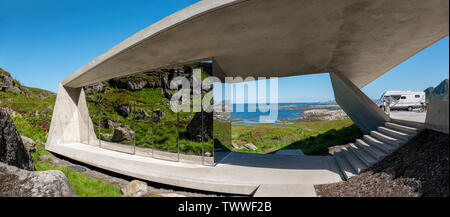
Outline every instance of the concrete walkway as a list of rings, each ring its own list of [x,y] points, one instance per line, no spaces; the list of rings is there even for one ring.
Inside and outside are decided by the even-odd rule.
[[[134,177],[159,183],[200,190],[235,194],[252,195],[261,186],[259,195],[282,195],[286,188],[275,188],[270,192],[264,190],[266,185],[291,186],[322,184],[337,182],[342,180],[337,164],[331,156],[303,156],[277,155],[268,155],[241,153],[232,153],[217,166],[206,166],[181,162],[173,162],[128,154],[104,149],[93,146],[77,143],[68,143],[70,144],[47,145],[47,150],[93,166]],[[314,196],[309,193],[301,193],[303,188],[297,188],[300,193],[292,193],[292,195],[299,195]],[[277,194],[276,189],[281,189]]]

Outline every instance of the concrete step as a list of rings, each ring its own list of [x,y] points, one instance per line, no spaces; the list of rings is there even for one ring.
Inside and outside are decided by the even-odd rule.
[[[390,122],[386,122],[385,125],[387,127],[394,130],[399,131],[410,134],[417,135],[421,130],[417,128],[411,127],[406,126]]]
[[[342,152],[345,158],[349,163],[355,171],[358,174],[368,167],[368,166],[363,163],[349,148],[344,148],[339,152]]]
[[[378,126],[378,132],[380,132],[386,135],[397,139],[402,140],[406,142],[414,136],[411,134],[406,133],[398,131],[385,127],[380,126],[379,128]]]
[[[352,143],[349,143],[350,147],[347,149],[350,149],[353,153],[356,156],[368,167],[369,167],[378,161],[376,159],[368,153],[362,148]]]
[[[369,154],[378,161],[382,160],[384,157],[388,155],[388,154],[382,151],[374,145],[371,145],[365,141],[361,139],[357,139],[356,143],[355,144],[360,147],[362,148]]]
[[[345,178],[346,180],[355,175],[357,175],[357,173],[345,158],[344,154],[342,152],[338,152],[333,155],[333,156],[337,163],[341,171],[344,176],[344,180]]]
[[[389,144],[383,142],[369,135],[364,135],[363,138],[363,140],[369,144],[374,146],[385,153],[388,154],[392,153],[392,152],[397,148]]]
[[[372,131],[371,130],[370,135],[379,140],[383,142],[393,146],[397,148],[401,146],[401,145],[405,143],[405,141],[394,138],[386,135],[380,132],[376,131]]]

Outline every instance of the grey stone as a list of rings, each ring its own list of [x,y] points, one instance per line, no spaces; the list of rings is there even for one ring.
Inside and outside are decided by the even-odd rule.
[[[252,150],[257,150],[257,148],[254,144],[250,143],[247,143],[243,145],[245,148]]]
[[[75,194],[66,177],[61,171],[54,170],[44,171],[29,171],[17,168],[17,167],[7,165],[3,163],[0,163],[0,170],[4,174],[9,175],[1,177],[2,181],[2,188],[0,188],[0,196],[13,197],[75,197]]]
[[[128,140],[129,141],[133,140],[135,133],[135,132],[128,128],[130,127],[127,126],[125,127],[120,127],[115,129],[114,132],[113,136],[111,140],[113,142],[120,142],[124,140]]]
[[[13,123],[8,113],[2,109],[0,109],[0,162],[6,163],[6,164],[18,167],[22,169],[31,170],[35,170],[33,159],[29,152],[28,152]]]
[[[134,180],[130,182],[127,185],[121,189],[124,195],[129,196],[140,197],[148,193],[147,183],[138,180]]]
[[[32,139],[24,136],[21,136],[22,142],[24,143],[25,147],[26,148],[28,152],[34,151],[36,150],[35,143]]]
[[[162,197],[185,197],[187,196],[175,193],[164,193],[166,194],[161,194]]]
[[[91,85],[85,86],[83,87],[85,91],[86,94],[89,95],[95,92],[104,92],[106,82],[104,81],[102,82],[101,82]]]
[[[84,172],[88,170],[84,167],[79,165],[70,165],[65,168],[67,168],[74,171],[79,172]]]
[[[120,106],[116,108],[116,112],[120,115],[124,117],[128,117],[132,111],[133,110],[132,106],[127,106],[123,105],[121,106]]]

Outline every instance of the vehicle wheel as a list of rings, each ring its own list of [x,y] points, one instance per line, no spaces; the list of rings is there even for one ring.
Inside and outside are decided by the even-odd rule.
[[[412,107],[408,107],[407,109],[408,111],[412,111],[414,109]]]

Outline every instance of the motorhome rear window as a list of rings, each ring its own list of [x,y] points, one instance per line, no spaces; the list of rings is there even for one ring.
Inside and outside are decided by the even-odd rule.
[[[420,98],[420,95],[415,95],[415,98]]]

